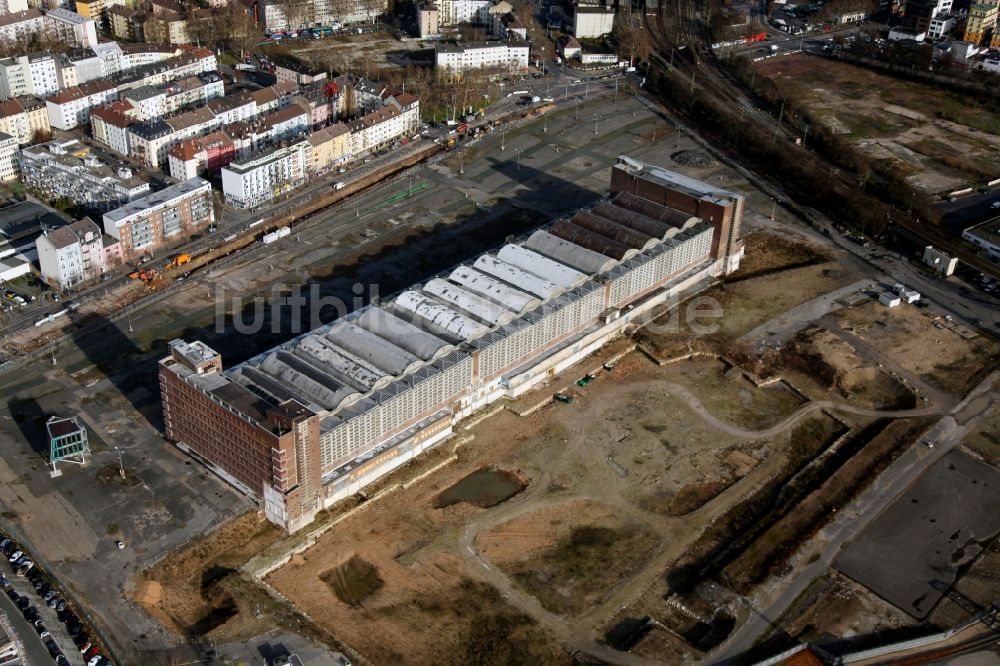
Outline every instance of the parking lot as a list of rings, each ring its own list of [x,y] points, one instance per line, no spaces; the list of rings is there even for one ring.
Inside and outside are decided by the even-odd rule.
[[[936,464],[912,487],[861,534],[836,560],[835,567],[849,577],[861,583],[883,598],[918,620],[924,619],[954,582],[960,570],[978,556],[982,549],[1000,530],[1000,515],[994,510],[1000,498],[1000,471],[985,463],[961,453],[952,452]]]
[[[69,602],[58,583],[30,560],[30,555],[11,539],[2,539],[0,547],[7,565],[0,565],[0,585],[6,597],[3,606],[18,636],[26,657],[25,661],[32,666],[49,662],[62,666],[85,664],[89,666],[107,666],[111,663],[102,653],[90,631]]]

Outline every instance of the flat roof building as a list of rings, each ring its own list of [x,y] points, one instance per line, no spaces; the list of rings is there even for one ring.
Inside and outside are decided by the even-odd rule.
[[[103,215],[104,232],[121,241],[122,258],[126,261],[180,243],[195,233],[204,230],[214,222],[214,213],[211,184],[204,179],[196,177],[147,195]]]
[[[609,217],[592,207],[587,230],[568,219],[557,236],[554,225],[416,285],[387,301],[366,307],[225,370],[220,356],[203,344],[174,341],[160,365],[160,381],[167,437],[203,458],[218,474],[260,501],[269,520],[292,532],[308,524],[320,509],[348,496],[449,436],[455,422],[503,396],[516,397],[620,335],[623,328],[683,289],[705,282],[739,262],[725,253],[735,242],[743,200],[708,185],[630,160],[619,184],[639,193],[619,192],[601,208]],[[629,246],[620,259],[575,244],[567,238],[578,229]],[[663,199],[670,188],[684,188],[678,204],[702,201],[704,212],[718,218],[728,211],[729,225],[709,222],[643,195]],[[634,182],[652,180],[648,188]]]

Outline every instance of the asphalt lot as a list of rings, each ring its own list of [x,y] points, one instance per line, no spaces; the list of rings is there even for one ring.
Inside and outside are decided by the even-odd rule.
[[[73,341],[45,357],[0,378],[0,436],[8,443],[0,467],[0,523],[17,538],[31,544],[40,562],[75,592],[124,663],[161,663],[169,656],[184,662],[196,655],[124,598],[131,577],[182,543],[250,507],[250,503],[162,440],[155,362],[164,355],[166,342],[180,335],[201,338],[219,347],[228,366],[291,336],[287,327],[246,336],[215,332],[215,288],[223,285],[231,295],[267,294],[272,284],[316,284],[323,294],[348,292],[355,282],[375,283],[387,294],[505,240],[507,233],[521,233],[606,194],[610,168],[621,153],[662,163],[674,143],[673,128],[623,92],[616,105],[612,97],[571,104],[546,118],[498,131],[381,186],[334,207],[280,242],[236,254],[208,271],[200,271],[155,304],[132,315],[130,324],[84,321],[90,328],[65,327]],[[88,427],[93,453],[87,467],[64,466],[60,477],[50,478],[45,456],[44,421],[50,414],[79,414]],[[410,231],[420,234],[400,249],[392,249],[335,273],[332,266],[356,256],[358,250],[388,238],[401,242]],[[117,477],[118,453],[120,449],[128,482]],[[428,187],[400,198],[415,185],[426,182]],[[114,545],[119,537],[129,545],[124,551]]]
[[[994,510],[1000,498],[1000,471],[987,464],[960,453],[952,452],[932,467],[852,543],[842,553],[835,562],[836,568],[918,620],[926,618],[945,591],[955,581],[959,569],[974,559],[982,551],[982,546],[1000,531],[1000,515]]]

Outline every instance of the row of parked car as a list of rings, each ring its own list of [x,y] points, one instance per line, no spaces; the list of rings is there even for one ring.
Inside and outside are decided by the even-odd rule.
[[[7,559],[16,575],[25,577],[32,585],[43,603],[54,610],[58,619],[65,624],[67,631],[89,666],[111,666],[112,662],[101,654],[97,646],[93,645],[85,626],[72,610],[66,601],[60,597],[59,592],[47,579],[45,575],[26,558],[16,543],[11,539],[3,538],[0,542],[0,550]],[[18,593],[7,578],[0,573],[0,586],[36,631],[57,666],[68,666],[71,664],[46,627],[37,610],[28,597]]]

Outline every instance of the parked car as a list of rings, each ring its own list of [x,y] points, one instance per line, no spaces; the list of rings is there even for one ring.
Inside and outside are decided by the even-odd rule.
[[[55,590],[50,589],[43,594],[43,599],[47,602],[54,597],[57,596],[57,591]]]
[[[99,654],[88,661],[87,666],[99,666],[100,663],[102,658]]]
[[[55,663],[59,666],[70,666],[70,663],[64,655],[60,655],[55,658]]]
[[[90,642],[88,642],[78,647],[80,651],[80,653],[85,655],[93,646]]]
[[[97,646],[91,646],[85,651],[81,651],[85,659],[89,660],[100,654]]]
[[[67,607],[67,602],[64,600],[60,600],[56,606],[57,607],[55,607],[57,611],[61,610],[65,610]]]
[[[30,605],[30,600],[26,597],[19,597],[15,602],[15,604],[19,609],[23,611]]]
[[[15,550],[14,552],[9,555],[9,562],[14,563],[23,556],[23,552],[19,550]]]
[[[47,632],[47,629],[41,620],[37,620],[33,625],[36,632],[40,635]]]
[[[24,618],[28,621],[33,623],[35,620],[39,619],[38,614],[38,610],[33,606],[29,606],[23,611]]]
[[[89,634],[84,631],[76,635],[72,636],[74,643],[77,647],[81,647],[90,643],[90,638]]]
[[[58,596],[54,595],[49,598],[46,602],[48,606],[52,608],[56,608],[60,600]]]

